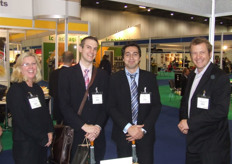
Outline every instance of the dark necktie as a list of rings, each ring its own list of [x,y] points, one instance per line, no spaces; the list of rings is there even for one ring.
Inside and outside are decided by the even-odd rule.
[[[130,74],[131,82],[131,88],[130,86],[131,94],[131,104],[132,116],[132,120],[133,124],[137,125],[135,124],[137,124],[138,108],[138,94],[137,85],[135,79],[137,73],[133,74]]]

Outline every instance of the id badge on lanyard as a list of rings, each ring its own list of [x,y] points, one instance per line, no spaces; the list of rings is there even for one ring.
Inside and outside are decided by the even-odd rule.
[[[197,99],[197,108],[208,110],[209,108],[209,103],[210,97],[206,96],[206,92],[204,89],[203,94],[202,96],[198,96]]]
[[[144,88],[144,92],[141,92],[140,95],[140,104],[150,104],[151,102],[151,93],[147,93],[146,88],[145,86]]]
[[[93,93],[92,94],[92,104],[103,104],[103,93],[102,92],[98,92],[98,88],[96,86],[95,91],[97,92]]]
[[[41,107],[41,104],[37,95],[32,95],[32,93],[31,92],[27,92],[29,93],[29,98],[28,96],[29,103],[31,107],[32,110],[37,108]]]

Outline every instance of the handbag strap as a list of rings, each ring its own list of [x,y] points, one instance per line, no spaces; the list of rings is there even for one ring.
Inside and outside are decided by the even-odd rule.
[[[78,110],[78,115],[81,115],[83,108],[88,96],[89,89],[94,81],[95,78],[97,73],[97,67],[96,69],[93,65],[93,74],[89,84],[88,85],[88,86],[85,93],[80,106]]]

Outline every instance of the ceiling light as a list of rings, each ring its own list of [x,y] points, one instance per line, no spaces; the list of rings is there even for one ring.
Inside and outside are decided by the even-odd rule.
[[[96,0],[96,4],[99,4],[101,2],[97,1]]]
[[[152,10],[150,8],[146,10],[149,12]]]
[[[172,16],[175,14],[173,13],[169,14]]]
[[[127,8],[129,6],[125,5],[124,8]]]
[[[223,50],[225,50],[229,47],[225,45],[224,45],[223,48]]]
[[[146,7],[144,6],[139,6],[139,8],[146,9]]]
[[[191,19],[194,19],[194,17],[191,17]]]
[[[208,19],[204,19],[204,21],[208,21]]]

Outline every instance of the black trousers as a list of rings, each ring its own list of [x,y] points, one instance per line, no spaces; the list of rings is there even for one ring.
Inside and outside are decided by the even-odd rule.
[[[47,162],[47,147],[43,147],[41,146],[37,143],[31,140],[27,140],[29,141],[13,141],[13,158],[15,162],[15,164],[46,164]]]
[[[186,164],[230,164],[230,150],[228,149],[224,150],[220,150],[212,152],[195,153],[186,152]]]

